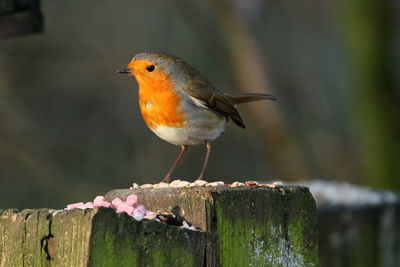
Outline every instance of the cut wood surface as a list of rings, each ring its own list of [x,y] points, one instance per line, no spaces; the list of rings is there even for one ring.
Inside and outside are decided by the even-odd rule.
[[[204,259],[205,240],[203,233],[189,230],[183,230],[154,221],[143,221],[139,222],[124,213],[116,214],[113,209],[105,208],[81,210],[77,209],[71,211],[57,213],[52,217],[50,210],[43,209],[39,210],[25,210],[18,213],[14,210],[6,210],[1,212],[0,227],[1,240],[0,245],[0,267],[6,267],[13,266],[17,267],[28,266],[68,266],[72,267],[79,266],[202,266]]]
[[[118,214],[110,208],[101,208],[55,212],[48,209],[25,210],[21,211],[11,210],[0,211],[0,266],[158,266],[318,266],[318,255],[315,219],[315,203],[307,188],[296,186],[286,186],[278,188],[258,187],[228,188],[229,187],[149,189],[137,190],[113,190],[106,195],[109,199],[116,197],[124,198],[133,193],[139,195],[139,202],[151,210],[167,210],[175,212],[202,231],[182,229],[156,221],[137,221],[123,212]]]
[[[298,186],[286,186],[274,188],[256,186],[232,188],[226,187],[210,187],[150,189],[116,190],[109,192],[106,196],[109,200],[118,197],[124,199],[131,194],[138,195],[140,202],[151,210],[172,210],[203,231],[207,232],[206,266],[317,266],[318,258],[315,213],[315,202],[307,188]]]

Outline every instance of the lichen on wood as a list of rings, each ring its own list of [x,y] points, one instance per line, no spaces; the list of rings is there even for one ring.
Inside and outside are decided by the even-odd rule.
[[[105,195],[109,200],[115,197],[123,199],[132,194],[137,194],[141,203],[151,210],[171,210],[198,228],[198,231],[183,229],[156,221],[137,221],[125,213],[117,213],[111,208],[77,209],[69,211],[57,211],[46,209],[15,211],[11,210],[0,211],[0,266],[72,266],[211,266],[318,266],[318,257],[315,227],[315,203],[307,187],[287,186],[276,188],[256,186],[239,188],[219,187],[211,187],[126,190],[115,190]]]
[[[207,233],[207,266],[318,266],[318,251],[316,229],[315,201],[307,188],[296,186],[287,186],[278,188],[260,187],[250,187],[234,188],[222,187],[206,188],[202,187],[196,188],[139,189],[133,190],[115,190],[108,193],[105,198],[111,199],[115,197],[125,198],[131,194],[138,194],[141,203],[153,210],[174,210],[194,225]]]

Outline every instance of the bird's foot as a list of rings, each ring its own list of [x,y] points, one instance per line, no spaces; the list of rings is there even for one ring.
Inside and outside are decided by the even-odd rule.
[[[203,180],[204,180],[204,176],[202,175],[200,175],[196,180],[196,181]]]
[[[169,184],[171,182],[171,178],[168,174],[161,182],[163,182]]]

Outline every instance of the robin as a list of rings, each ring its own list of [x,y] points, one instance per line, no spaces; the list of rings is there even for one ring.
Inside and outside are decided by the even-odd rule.
[[[235,105],[246,102],[265,99],[276,100],[276,96],[259,93],[246,93],[232,94],[224,93],[217,89],[197,72],[194,68],[184,61],[172,55],[161,52],[145,52],[135,55],[126,68],[121,69],[116,72],[131,75],[135,77],[139,86],[139,105],[142,116],[146,124],[157,136],[173,144],[181,146],[181,150],[169,171],[162,182],[170,183],[173,172],[189,146],[194,145],[205,144],[206,152],[204,162],[198,180],[203,180],[211,149],[211,142],[224,133],[229,118],[240,127],[245,128],[244,123]]]

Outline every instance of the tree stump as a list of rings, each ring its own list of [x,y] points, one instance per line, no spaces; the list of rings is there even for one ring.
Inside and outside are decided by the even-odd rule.
[[[315,219],[315,203],[307,188],[296,186],[285,186],[279,188],[257,187],[230,188],[226,187],[150,189],[136,190],[115,190],[107,194],[108,198],[118,197],[123,198],[131,194],[137,194],[141,203],[151,210],[170,210],[179,215],[202,231],[183,229],[156,221],[137,221],[124,213],[118,213],[108,208],[101,208],[55,212],[48,209],[24,210],[19,212],[15,210],[0,210],[0,266],[140,266],[318,266],[318,254]]]

